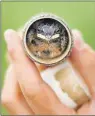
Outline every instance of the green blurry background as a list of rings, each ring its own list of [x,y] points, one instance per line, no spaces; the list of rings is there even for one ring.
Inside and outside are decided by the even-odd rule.
[[[6,55],[6,43],[5,43],[3,35],[5,30],[11,28],[15,30],[16,30],[20,27],[24,25],[27,20],[28,22],[28,18],[29,20],[31,16],[41,12],[51,12],[56,14],[65,19],[69,26],[70,27],[75,29],[76,28],[80,30],[83,34],[83,37],[87,43],[89,43],[94,49],[95,47],[95,2],[2,2],[2,15],[1,13],[2,19],[2,67],[3,65],[2,72],[2,87],[3,85],[4,75],[7,68]],[[6,109],[2,108],[2,114],[9,114],[4,110]]]

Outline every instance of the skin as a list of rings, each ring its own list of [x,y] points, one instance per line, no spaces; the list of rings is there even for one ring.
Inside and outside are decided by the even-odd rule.
[[[74,41],[74,47],[70,56],[69,59],[72,64],[74,69],[78,71],[85,81],[88,86],[92,96],[92,99],[88,102],[84,104],[78,109],[76,111],[67,107],[59,101],[59,100],[55,94],[49,86],[42,80],[40,75],[40,71],[44,70],[49,67],[46,67],[42,65],[35,64],[35,63],[29,60],[29,59],[25,54],[22,47],[20,35],[19,37],[18,33],[13,30],[7,30],[5,33],[5,38],[7,45],[8,52],[9,58],[9,67],[5,77],[4,88],[3,86],[1,98],[2,103],[11,115],[22,115],[20,114],[27,115],[36,115],[38,114],[43,115],[47,114],[48,115],[72,115],[76,114],[83,115],[95,114],[95,51],[88,45],[82,40],[82,37],[80,32],[76,30],[72,30],[73,35],[75,40]],[[45,78],[48,78],[48,74],[47,77]]]

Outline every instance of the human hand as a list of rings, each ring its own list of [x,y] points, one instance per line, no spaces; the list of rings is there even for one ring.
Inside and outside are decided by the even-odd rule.
[[[70,58],[69,58],[72,64],[84,79],[88,86],[91,92],[92,96],[92,98],[90,102],[88,102],[82,106],[76,111],[72,109],[67,107],[59,101],[59,100],[55,94],[52,90],[42,79],[39,71],[46,68],[46,67],[42,65],[38,65],[38,69],[34,62],[30,61],[26,55],[24,53],[23,48],[22,50],[21,40],[17,33],[18,32],[16,32],[12,30],[8,30],[5,34],[5,39],[7,43],[8,49],[8,53],[10,57],[10,65],[8,69],[4,85],[2,92],[2,103],[6,108],[8,110],[10,114],[19,115],[23,114],[24,115],[34,115],[38,114],[43,115],[43,114],[58,115],[66,115],[83,114],[87,115],[91,114],[95,114],[95,77],[95,53],[87,44],[82,41],[80,32],[79,32],[75,30],[72,31],[74,38],[76,38],[74,43],[75,43],[74,47],[71,54]],[[45,78],[48,78],[48,74],[47,77]]]

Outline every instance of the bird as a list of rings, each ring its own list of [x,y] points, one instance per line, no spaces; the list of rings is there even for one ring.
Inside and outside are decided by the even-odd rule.
[[[27,44],[32,55],[33,54],[35,57],[43,59],[48,59],[57,58],[59,56],[66,50],[68,41],[68,35],[66,30],[64,26],[63,28],[63,25],[55,20],[51,19],[40,19],[42,20],[38,20],[31,25],[27,33]]]

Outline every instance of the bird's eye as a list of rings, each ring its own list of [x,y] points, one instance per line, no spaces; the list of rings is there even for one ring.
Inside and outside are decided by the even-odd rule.
[[[38,29],[37,31],[39,34],[40,30],[40,29]]]
[[[56,33],[59,33],[60,31],[61,30],[57,30]]]
[[[37,33],[43,33],[43,31],[39,29],[38,28]]]
[[[36,41],[34,40],[31,41],[31,42],[33,45],[37,45]]]

